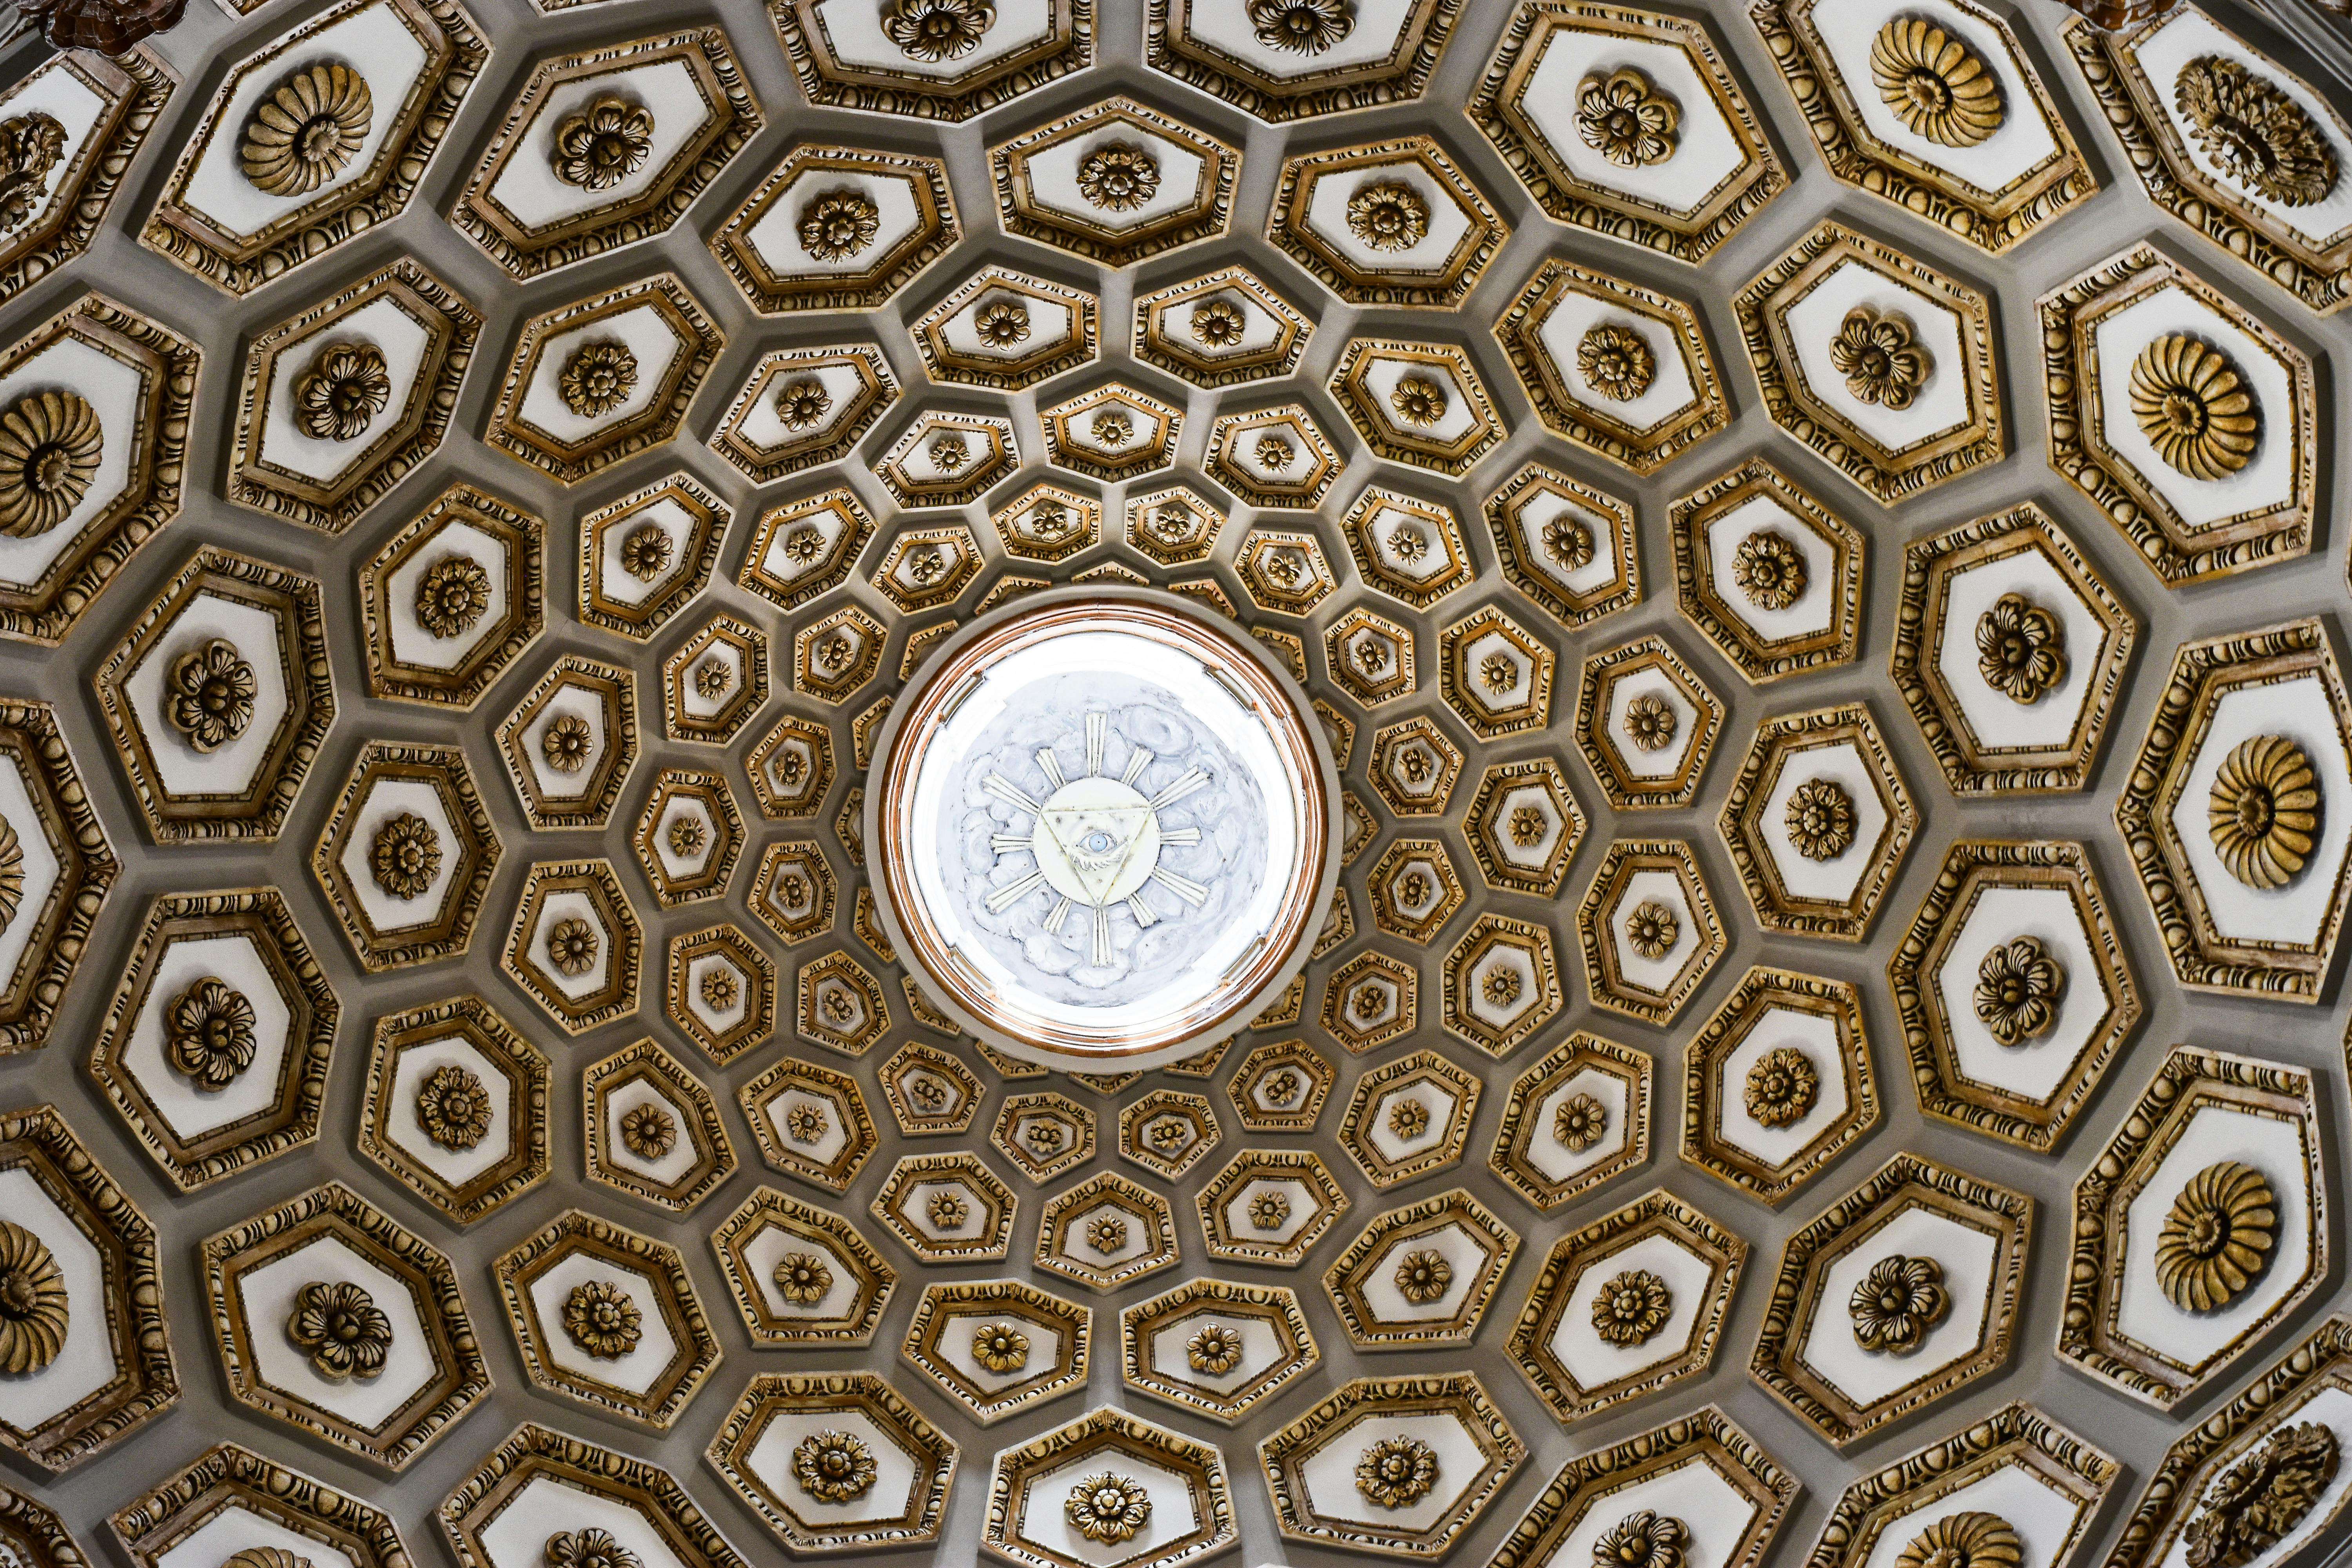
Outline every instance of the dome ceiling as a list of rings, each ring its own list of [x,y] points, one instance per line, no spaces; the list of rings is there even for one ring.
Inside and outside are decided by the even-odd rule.
[[[0,98],[0,1554],[27,1568],[734,1568],[775,1557],[1130,1568],[1398,1559],[1522,1568],[2307,1568],[2352,1495],[2352,1328],[2336,1262],[2352,770],[2331,375],[2352,268],[2352,123],[2304,47],[2223,0],[2105,31],[2045,0],[1762,0],[1653,12],[1589,0],[727,0],[688,12],[636,0],[90,0],[19,9],[80,49],[12,43]]]

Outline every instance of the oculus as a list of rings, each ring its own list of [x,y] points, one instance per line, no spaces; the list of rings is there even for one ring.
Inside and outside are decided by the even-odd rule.
[[[1296,973],[1329,899],[1337,856],[1334,782],[1322,733],[1291,684],[1246,640],[1169,595],[1132,590],[1029,595],[1014,609],[982,618],[940,649],[895,705],[878,746],[865,837],[877,857],[877,904],[894,946],[982,1038],[1030,1060],[1150,1066],[1224,1025],[1254,1016]]]

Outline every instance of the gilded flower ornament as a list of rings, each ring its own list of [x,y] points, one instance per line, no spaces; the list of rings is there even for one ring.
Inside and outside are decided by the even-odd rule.
[[[1531,848],[1542,841],[1551,829],[1551,819],[1541,808],[1529,805],[1520,805],[1513,809],[1507,824],[1508,832],[1514,844],[1520,848]]]
[[[862,1497],[876,1484],[877,1462],[866,1444],[853,1434],[837,1431],[823,1431],[805,1436],[793,1450],[793,1469],[795,1479],[803,1490],[822,1503],[844,1504]]]
[[[2212,848],[2231,876],[2254,889],[2284,888],[2299,875],[2314,850],[2319,829],[2322,799],[2315,767],[2308,754],[2289,737],[2266,733],[2242,741],[2225,756],[2209,790],[2208,822]]]
[[[242,132],[237,164],[247,182],[267,195],[283,198],[308,195],[345,172],[363,145],[374,118],[372,93],[361,73],[342,62],[320,62],[295,70],[257,102]]]
[[[94,406],[74,391],[51,389],[26,395],[0,413],[0,536],[35,538],[64,523],[82,501],[96,478],[104,448],[101,422]]]
[[[1644,73],[1629,66],[1603,77],[1597,72],[1585,78],[1578,89],[1575,115],[1578,132],[1585,145],[1616,165],[1631,169],[1657,165],[1672,158],[1678,147],[1680,107],[1674,98],[1656,87]]]
[[[804,377],[787,382],[779,387],[773,402],[778,419],[788,430],[812,429],[823,421],[831,409],[833,398],[820,381]]]
[[[482,1079],[472,1070],[454,1062],[436,1066],[418,1088],[415,1108],[418,1122],[436,1145],[460,1152],[477,1147],[491,1130],[492,1102]]]
[[[1026,1334],[1012,1324],[1001,1321],[985,1324],[973,1331],[971,1348],[974,1358],[990,1372],[1001,1374],[1019,1371],[1027,1363],[1031,1344]]]
[[[557,130],[551,154],[552,172],[564,183],[593,193],[618,185],[643,168],[651,156],[655,121],[651,110],[611,94],[601,94],[581,111],[565,119]]]
[[[1847,313],[1828,350],[1832,369],[1843,378],[1847,392],[1860,402],[1898,411],[1910,407],[1932,374],[1932,361],[1907,317],[1897,311],[1882,312],[1867,305],[1857,305]]]
[[[1785,815],[1786,828],[1792,847],[1805,858],[1819,861],[1833,860],[1846,852],[1853,844],[1858,826],[1854,801],[1842,784],[1825,777],[1811,779],[1800,785],[1788,800]]]
[[[666,841],[672,855],[682,860],[692,860],[698,858],[708,843],[709,834],[701,817],[681,815],[671,821],[667,830]]]
[[[1655,900],[1643,900],[1627,915],[1624,925],[1626,942],[1639,957],[1654,962],[1664,958],[1675,946],[1679,937],[1679,920],[1674,909]]]
[[[1283,1194],[1274,1191],[1262,1191],[1252,1199],[1249,1211],[1252,1223],[1255,1228],[1268,1231],[1278,1230],[1287,1222],[1292,1211],[1290,1200]]]
[[[1107,410],[1097,414],[1091,421],[1089,428],[1092,438],[1097,446],[1113,450],[1128,446],[1135,436],[1134,421],[1126,412],[1118,410]],[[1056,508],[1055,514],[1057,521],[1067,515]],[[1045,515],[1045,508],[1040,506],[1038,517]]]
[[[63,1348],[70,1322],[70,1300],[64,1272],[44,1242],[28,1228],[0,1219],[0,1375],[25,1375],[49,1367]]]
[[[1604,1342],[1622,1347],[1645,1343],[1662,1331],[1672,1315],[1673,1297],[1665,1281],[1655,1273],[1643,1268],[1622,1271],[1605,1282],[1594,1298],[1590,1314],[1594,1331]]]
[[[1929,142],[1956,150],[1976,146],[1995,134],[2005,118],[2000,82],[1985,60],[1961,40],[1932,22],[1915,16],[1898,16],[1882,26],[1873,39],[1870,58],[1871,76],[1884,104],[1906,128]]]
[[[1591,564],[1596,555],[1597,544],[1592,530],[1579,519],[1569,515],[1562,515],[1547,521],[1540,533],[1541,546],[1546,556],[1561,570],[1574,572]]]
[[[1358,1491],[1375,1506],[1392,1510],[1407,1508],[1428,1494],[1434,1487],[1441,1468],[1438,1454],[1426,1443],[1410,1436],[1391,1436],[1376,1441],[1362,1451],[1354,1471]]]
[[[2003,1046],[2018,1046],[2046,1034],[2054,1023],[2065,977],[2063,967],[2039,938],[2025,934],[1990,950],[1980,962],[1972,997],[1976,1016]]]
[[[626,1291],[610,1281],[591,1279],[580,1282],[568,1292],[562,1312],[562,1327],[572,1342],[589,1355],[603,1360],[619,1359],[635,1351],[642,1340],[642,1312]]]
[[[2260,411],[2252,391],[2222,350],[2188,335],[2174,333],[2154,339],[2136,356],[2126,377],[2126,390],[2135,422],[2164,464],[2191,479],[2209,481],[2223,480],[2251,464],[2259,445]]]
[[[21,908],[25,886],[25,857],[22,844],[15,829],[4,816],[0,816],[0,931],[4,931]]]
[[[1975,632],[1979,673],[1988,684],[2021,704],[2032,705],[2064,681],[2067,668],[2062,623],[2053,612],[2032,603],[2020,594],[2004,594],[1980,616]]]
[[[814,1144],[823,1139],[830,1128],[830,1118],[825,1110],[818,1105],[804,1103],[793,1106],[784,1119],[788,1137],[794,1142],[805,1145]]]
[[[2024,1554],[2022,1542],[2015,1528],[2000,1515],[1985,1510],[1966,1510],[1944,1516],[1912,1538],[1896,1556],[1893,1568],[2020,1568]]]
[[[1518,662],[1506,654],[1495,653],[1486,657],[1479,665],[1479,681],[1486,691],[1495,696],[1501,697],[1516,689],[1521,681],[1521,668]]]
[[[978,49],[984,37],[996,22],[995,8],[984,0],[884,0],[881,20],[884,33],[908,58],[927,63],[937,63],[963,58]]]
[[[546,948],[551,962],[565,975],[576,977],[586,973],[594,966],[599,948],[599,939],[595,927],[587,920],[569,916],[556,922],[546,938]]]
[[[1577,363],[1581,377],[1593,391],[1612,401],[1626,402],[1639,398],[1652,387],[1656,374],[1655,358],[1648,343],[1634,331],[1619,323],[1602,322],[1589,328],[1578,342]]]
[[[623,538],[618,548],[618,562],[623,571],[637,582],[649,583],[658,578],[669,564],[674,553],[674,547],[668,532],[658,524],[646,523],[632,530]]]
[[[1745,1078],[1743,1102],[1749,1117],[1767,1128],[1779,1129],[1795,1124],[1811,1112],[1819,1098],[1820,1074],[1809,1056],[1798,1047],[1779,1047],[1763,1053],[1750,1067]]]
[[[1803,552],[1787,534],[1776,529],[1758,529],[1745,535],[1735,549],[1732,568],[1733,581],[1753,606],[1765,611],[1786,610],[1802,598],[1810,580]]]
[[[1428,236],[1431,213],[1427,199],[1413,185],[1393,179],[1371,181],[1357,187],[1350,195],[1345,214],[1349,232],[1361,243],[1378,252],[1399,252],[1412,249]]]
[[[724,658],[714,657],[699,661],[692,671],[691,679],[697,695],[707,700],[716,700],[729,690],[734,681],[734,668]],[[828,649],[838,644],[846,647],[845,639],[835,638],[826,645]]]
[[[601,1529],[584,1529],[577,1531],[551,1533],[542,1551],[547,1568],[644,1568],[636,1553],[622,1544],[613,1534]]]
[[[1678,720],[1674,708],[1663,698],[1654,693],[1643,693],[1628,701],[1620,726],[1637,749],[1645,752],[1656,752],[1672,744],[1678,729]]]
[[[2334,1428],[2315,1420],[2277,1426],[2252,1450],[2211,1481],[2180,1538],[2188,1568],[2241,1568],[2294,1531],[2321,1501],[2339,1469],[2340,1444]]]
[[[585,767],[595,746],[594,731],[585,719],[576,713],[563,713],[556,716],[542,731],[541,741],[541,754],[548,766],[555,772],[567,774],[578,773]]]
[[[1454,1277],[1453,1268],[1446,1258],[1437,1251],[1423,1249],[1409,1253],[1401,1260],[1395,1271],[1393,1282],[1400,1294],[1409,1302],[1424,1306],[1442,1299],[1451,1287]]]
[[[1399,1139],[1409,1141],[1418,1139],[1427,1132],[1431,1124],[1431,1112],[1419,1098],[1409,1097],[1397,1100],[1391,1109],[1388,1120],[1391,1131]]]
[[[723,1013],[735,1008],[740,996],[740,984],[733,973],[722,968],[712,968],[705,972],[698,989],[700,997],[706,1006],[716,1012]]]
[[[241,736],[252,722],[258,684],[253,666],[242,658],[235,644],[215,637],[182,653],[170,664],[163,687],[163,715],[193,750],[206,754]]]
[[[1192,1370],[1213,1376],[1225,1376],[1240,1363],[1245,1351],[1242,1338],[1237,1331],[1226,1325],[1211,1323],[1199,1330],[1188,1340],[1186,1347],[1187,1363]]]
[[[439,874],[443,858],[438,832],[431,822],[415,813],[400,812],[386,819],[377,829],[370,847],[370,869],[376,886],[389,897],[404,900],[416,899],[427,892]]]
[[[1290,441],[1279,436],[1268,435],[1260,437],[1254,447],[1254,456],[1259,466],[1269,472],[1279,472],[1289,468],[1296,458],[1296,448]],[[1275,557],[1268,556],[1269,566]]]
[[[1349,37],[1356,24],[1356,0],[1246,0],[1245,11],[1256,40],[1267,48],[1311,57],[1324,53]]]
[[[1592,1568],[1684,1568],[1691,1538],[1688,1527],[1678,1518],[1643,1509],[1628,1514],[1595,1540],[1592,1552]]]
[[[1105,1215],[1097,1217],[1087,1226],[1086,1233],[1088,1246],[1098,1254],[1108,1258],[1129,1246],[1130,1237],[1129,1221],[1118,1215]]]
[[[195,980],[171,1000],[164,1017],[164,1053],[171,1065],[201,1090],[217,1091],[227,1088],[252,1065],[257,1053],[257,1014],[250,999],[215,976],[205,975]]]
[[[2183,65],[2174,81],[2174,102],[2204,154],[2224,175],[2258,195],[2291,208],[2325,201],[2339,175],[2337,155],[2315,120],[2280,86],[2236,60],[2204,55]]]
[[[665,1106],[647,1100],[630,1107],[619,1119],[618,1129],[623,1146],[633,1155],[643,1161],[658,1161],[667,1156],[677,1144],[678,1133],[677,1120]]]
[[[1508,1007],[1518,1000],[1524,989],[1525,983],[1519,972],[1513,968],[1499,967],[1488,971],[1480,981],[1480,994],[1490,1005],[1499,1008]]]
[[[931,1194],[928,1205],[928,1213],[932,1226],[943,1231],[961,1228],[970,1219],[970,1205],[954,1192],[941,1191]]]
[[[294,383],[290,409],[297,427],[311,439],[346,443],[362,436],[389,404],[391,390],[390,370],[382,350],[373,342],[342,340],[323,346]]]
[[[1851,1293],[1847,1310],[1856,1342],[1864,1351],[1901,1354],[1916,1351],[1924,1344],[1928,1331],[1947,1315],[1950,1303],[1940,1266],[1932,1258],[1890,1254],[1874,1264]]]
[[[879,210],[864,194],[852,189],[843,188],[819,193],[802,208],[795,227],[802,248],[814,259],[828,264],[851,259],[875,243],[880,232]]]
[[[582,418],[600,418],[621,407],[634,393],[640,374],[637,358],[626,344],[617,340],[599,339],[581,343],[566,359],[558,376],[557,391],[566,408]]]
[[[0,233],[14,229],[26,223],[43,198],[49,175],[62,155],[67,139],[62,123],[47,113],[37,111],[0,118]]]
[[[1066,1522],[1088,1541],[1114,1546],[1131,1540],[1149,1524],[1153,1508],[1145,1485],[1132,1479],[1107,1471],[1084,1479],[1074,1487],[1064,1500]]]
[[[453,553],[439,557],[419,575],[415,591],[415,615],[419,625],[431,636],[442,638],[457,637],[471,629],[487,613],[492,595],[490,577],[481,564],[467,555]]]
[[[1011,348],[1027,340],[1032,331],[1030,312],[1025,303],[1016,299],[993,300],[979,311],[974,319],[974,331],[983,343],[998,349]]]
[[[775,1267],[772,1277],[779,1292],[788,1301],[797,1305],[810,1305],[823,1300],[833,1287],[832,1270],[822,1258],[807,1253],[787,1253]]]
[[[2184,1311],[2216,1311],[2240,1298],[2260,1274],[2276,1241],[2279,1226],[2278,1201],[2269,1182],[2261,1173],[2234,1160],[2212,1163],[2192,1175],[2173,1200],[2159,1228],[2153,1257],[2157,1282],[2167,1297]]]
[[[1426,377],[1409,375],[1399,378],[1390,395],[1390,403],[1397,415],[1410,424],[1420,426],[1433,426],[1444,417],[1450,402],[1446,390],[1437,383]]]
[[[265,1546],[247,1547],[224,1559],[220,1568],[316,1568],[310,1559],[280,1548]]]
[[[1156,195],[1161,179],[1159,160],[1147,149],[1130,142],[1110,142],[1092,149],[1080,162],[1076,175],[1078,189],[1089,205],[1111,212],[1130,212],[1147,205]]]
[[[286,1330],[289,1340],[321,1377],[339,1382],[348,1378],[373,1379],[383,1372],[393,1340],[392,1322],[362,1286],[342,1281],[310,1281],[298,1289]]]
[[[1553,1131],[1556,1141],[1572,1153],[1580,1153],[1597,1145],[1607,1133],[1609,1123],[1608,1109],[1598,1100],[1588,1094],[1576,1093],[1562,1101],[1554,1113]]]
[[[1232,303],[1223,300],[1210,300],[1195,306],[1189,314],[1187,329],[1195,342],[1210,349],[1228,349],[1241,342],[1247,326],[1242,312]]]

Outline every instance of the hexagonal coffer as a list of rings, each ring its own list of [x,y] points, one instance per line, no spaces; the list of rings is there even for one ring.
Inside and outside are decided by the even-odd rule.
[[[206,548],[194,553],[116,647],[94,682],[110,733],[150,833],[161,844],[222,839],[275,840],[314,763],[336,712],[318,580],[230,552]]]
[[[549,1058],[480,997],[464,995],[380,1018],[375,1025],[357,1143],[359,1151],[461,1225],[481,1218],[545,1179],[549,1172],[548,1104],[551,1074]]]
[[[2074,843],[1961,841],[1949,849],[1932,889],[1886,965],[1922,1112],[2041,1152],[2056,1146],[2141,1018],[2142,1002],[2086,849]]]
[[[1512,1085],[1488,1161],[1491,1169],[1539,1211],[1550,1212],[1646,1162],[1651,1138],[1650,1056],[1580,1030],[1522,1074]]]
[[[490,1378],[449,1261],[439,1250],[395,1223],[341,1184],[330,1183],[203,1242],[201,1257],[230,1399],[394,1472],[404,1468],[489,1393]]]
[[[1681,1157],[1771,1204],[1782,1203],[1876,1124],[1881,1113],[1858,994],[1849,984],[1759,966],[1749,970],[1686,1047]]]
[[[1359,1351],[1411,1350],[1472,1343],[1518,1247],[1519,1237],[1464,1189],[1457,1189],[1377,1215],[1324,1274],[1323,1287],[1352,1346]]]
[[[2095,766],[2139,628],[2139,620],[2119,603],[2104,580],[2040,509],[2029,503],[1908,546],[1890,673],[1953,791],[1963,795],[2081,790]]]
[[[1713,1363],[1727,1310],[1747,1261],[1746,1242],[1660,1188],[1557,1242],[1536,1277],[1508,1342],[1509,1356],[1535,1391],[1566,1424],[1704,1375]]]
[[[1320,1356],[1294,1292],[1285,1287],[1264,1287],[1209,1279],[1192,1281],[1121,1312],[1121,1380],[1126,1388],[1230,1426],[1317,1366]]]
[[[751,1380],[709,1445],[705,1457],[722,1479],[793,1553],[920,1545],[938,1539],[959,1453],[956,1446],[875,1373],[762,1374]]]
[[[1672,1540],[1686,1548],[1694,1540],[1690,1521],[1705,1521],[1707,1549],[1703,1561],[1725,1568],[1759,1568],[1798,1492],[1798,1481],[1717,1407],[1711,1406],[1567,1462],[1501,1548],[1504,1561],[1563,1568]]]
[[[1024,1445],[998,1453],[990,1484],[983,1544],[997,1555],[1034,1568],[1086,1568],[1089,1564],[1134,1561],[1149,1551],[1155,1568],[1168,1568],[1226,1551],[1239,1539],[1220,1450],[1111,1407],[1103,1407]]]
[[[761,1185],[711,1232],[710,1245],[751,1339],[757,1346],[860,1346],[869,1343],[896,1287],[897,1273],[853,1225],[837,1215]]]
[[[1898,1155],[1787,1241],[1749,1367],[1754,1378],[1831,1442],[1843,1447],[1996,1372],[2008,1359],[2030,1229],[2032,1200],[2021,1194],[1906,1153]]]
[[[2352,883],[2352,796],[2341,793],[2352,769],[2352,710],[2331,639],[2320,620],[2307,619],[2260,630],[2185,643],[2179,647],[2114,814],[2178,979],[2189,987],[2315,1003],[2336,946]]]
[[[1883,505],[1893,505],[2004,455],[2007,448],[1989,302],[1979,289],[1830,220],[1748,284],[1733,301],[1771,419]]]
[[[90,1073],[175,1187],[188,1192],[316,1140],[340,1004],[279,893],[268,888],[205,894],[163,895],[151,906],[89,1060]]]
[[[1443,1557],[1469,1531],[1525,1458],[1526,1447],[1492,1403],[1475,1373],[1389,1380],[1356,1379],[1262,1443],[1259,1451],[1279,1529],[1287,1539],[1427,1560]]]
[[[1759,725],[1717,823],[1759,921],[1768,931],[1859,942],[1865,936],[1919,826],[1918,813],[1867,708],[1859,703],[1766,720]]]
[[[2081,1370],[2158,1409],[2171,1409],[2216,1378],[2287,1317],[2328,1277],[2330,1250],[2321,1146],[2310,1075],[2294,1067],[2184,1046],[2168,1054],[2113,1138],[2074,1184],[2075,1225],[2057,1352]]]
[[[668,1245],[574,1209],[499,1257],[492,1269],[530,1383],[656,1429],[671,1427],[719,1363],[721,1355],[677,1251]]]

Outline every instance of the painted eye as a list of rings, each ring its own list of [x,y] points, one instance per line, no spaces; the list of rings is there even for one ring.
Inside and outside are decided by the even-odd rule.
[[[1089,836],[1086,841],[1086,846],[1089,850],[1098,853],[1105,852],[1110,847],[1111,840],[1107,833],[1097,831]]]

